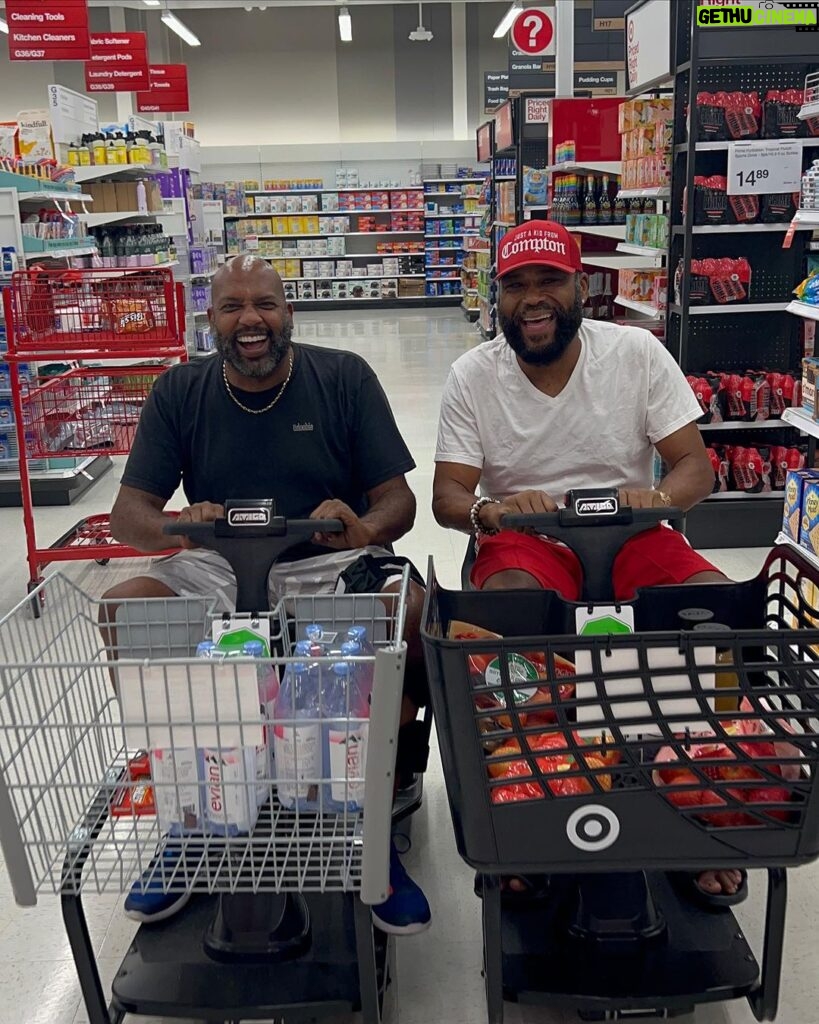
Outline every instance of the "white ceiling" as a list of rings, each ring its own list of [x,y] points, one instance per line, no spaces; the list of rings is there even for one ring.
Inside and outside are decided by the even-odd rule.
[[[163,5],[179,11],[201,9],[243,9],[248,6],[256,8],[323,6],[330,6],[393,5],[398,4],[417,5],[418,0],[163,0]],[[141,0],[88,0],[89,7],[124,7],[146,11],[153,9],[144,5]],[[464,3],[496,3],[500,0],[423,0],[427,4],[431,2]]]

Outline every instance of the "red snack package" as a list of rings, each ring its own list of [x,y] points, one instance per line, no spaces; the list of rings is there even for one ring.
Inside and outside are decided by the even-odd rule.
[[[759,421],[768,419],[771,412],[771,388],[766,375],[760,372],[750,372],[747,376],[753,387],[750,403],[750,419]]]
[[[724,388],[727,400],[726,419],[731,420],[750,420],[750,404],[753,392],[753,385],[750,379],[735,373],[724,377]]]

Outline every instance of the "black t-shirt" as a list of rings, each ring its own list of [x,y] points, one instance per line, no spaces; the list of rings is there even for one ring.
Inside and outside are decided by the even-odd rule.
[[[292,518],[308,517],[321,502],[334,497],[347,503],[359,516],[367,510],[366,492],[394,477],[412,470],[416,465],[399,432],[386,397],[372,369],[362,358],[352,353],[299,344],[293,346],[295,359],[292,377],[280,401],[269,411],[256,416],[239,408],[225,390],[221,356],[172,367],[158,378],[145,404],[121,483],[169,500],[181,481],[189,503],[208,501],[221,504],[228,498],[275,498],[277,513]],[[279,385],[268,391],[254,393],[231,388],[242,404],[258,410],[266,406],[279,391]]]

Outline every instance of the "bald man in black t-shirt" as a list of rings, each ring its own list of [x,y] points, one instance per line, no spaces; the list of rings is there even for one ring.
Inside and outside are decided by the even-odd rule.
[[[266,261],[255,257],[236,257],[213,278],[210,322],[218,355],[210,360],[174,366],[158,378],[145,405],[111,516],[111,530],[116,539],[146,553],[178,547],[180,552],[154,562],[148,571],[107,591],[103,627],[112,622],[118,602],[127,599],[214,595],[228,611],[234,607],[236,588],[231,568],[218,554],[197,548],[182,536],[168,538],[162,531],[169,520],[164,508],[181,483],[188,501],[179,518],[184,522],[207,522],[223,517],[226,498],[275,498],[277,513],[290,518],[340,519],[345,527],[343,534],[315,534],[311,542],[289,550],[270,576],[275,599],[285,592],[333,592],[338,575],[362,555],[391,556],[390,545],[412,529],[417,504],[404,476],[416,466],[399,432],[383,390],[369,365],[355,354],[292,343],[293,307],[286,302],[280,277]],[[376,923],[386,931],[403,934],[426,929],[431,918],[426,900],[393,855],[391,867],[392,896],[373,911]],[[424,590],[413,582],[407,614],[408,655],[401,723],[408,726],[428,699],[419,633]],[[137,908],[131,915],[141,920],[157,920]],[[390,580],[383,591],[399,589]]]

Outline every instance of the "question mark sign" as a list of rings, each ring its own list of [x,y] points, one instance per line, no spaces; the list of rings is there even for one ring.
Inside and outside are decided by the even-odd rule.
[[[529,41],[530,47],[535,47],[538,34],[541,30],[543,23],[541,16],[537,14],[533,13],[525,18],[522,24],[525,29],[528,28],[530,32]]]

